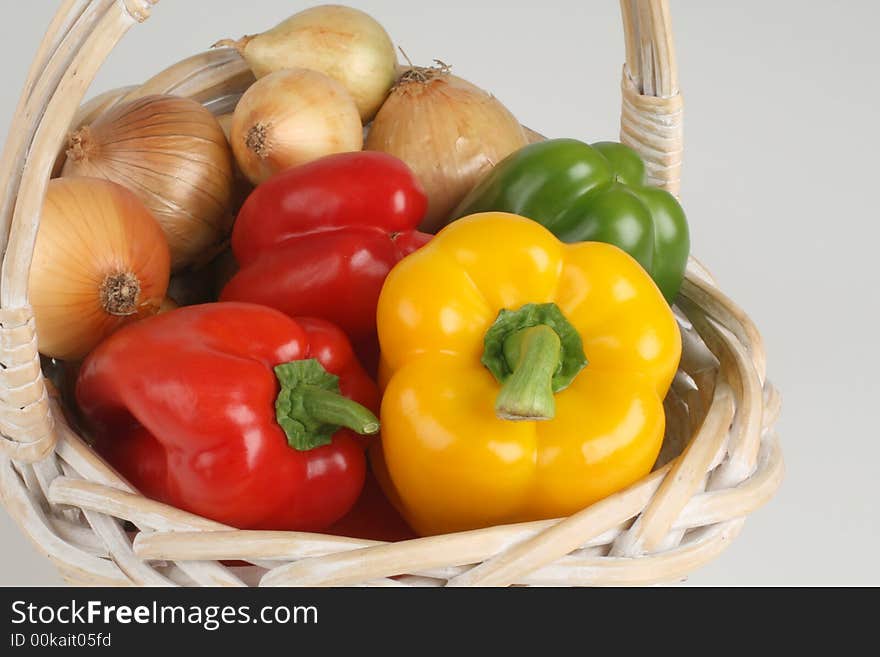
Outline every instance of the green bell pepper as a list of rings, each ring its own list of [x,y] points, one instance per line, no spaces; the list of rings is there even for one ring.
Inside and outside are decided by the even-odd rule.
[[[689,235],[686,217],[675,197],[664,190],[646,186],[644,164],[637,153],[623,144],[612,142],[601,142],[591,145],[572,139],[553,139],[526,146],[500,162],[465,198],[452,215],[453,219],[479,212],[504,211],[528,217],[542,224],[565,242],[598,241],[614,244],[635,258],[652,277],[668,302],[672,303],[681,285],[689,252]]]

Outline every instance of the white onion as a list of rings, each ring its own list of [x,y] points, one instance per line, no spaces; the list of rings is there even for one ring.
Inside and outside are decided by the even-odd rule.
[[[307,69],[289,69],[276,72],[259,79],[243,95],[234,113],[230,137],[232,148],[239,167],[252,183],[258,184],[279,171],[334,153],[361,150],[363,143],[363,130],[358,111],[351,97],[342,85],[321,73]]]
[[[238,50],[258,78],[282,69],[305,68],[322,72],[342,84],[354,98],[363,122],[368,122],[375,114],[387,95],[396,77],[397,57],[391,40],[382,26],[366,13],[349,7],[334,5],[325,5],[307,9],[294,15],[270,30],[258,35],[244,37],[237,41],[224,40],[215,45],[233,47]]]

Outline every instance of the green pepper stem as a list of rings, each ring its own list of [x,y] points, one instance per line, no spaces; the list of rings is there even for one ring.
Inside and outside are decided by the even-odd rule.
[[[556,331],[545,323],[516,330],[504,339],[503,354],[512,373],[504,382],[496,399],[495,412],[501,419],[523,421],[550,420],[555,416],[555,404],[553,386],[553,378],[559,367],[561,352],[561,340]]]
[[[314,420],[323,424],[336,425],[347,428],[361,435],[376,434],[379,428],[379,422],[375,415],[362,405],[337,393],[316,386],[308,385],[300,388],[299,392],[302,396],[303,406]]]

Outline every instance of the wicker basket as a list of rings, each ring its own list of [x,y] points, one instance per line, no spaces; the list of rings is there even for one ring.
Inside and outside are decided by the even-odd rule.
[[[216,113],[229,112],[254,77],[233,50],[216,50],[192,57],[162,72],[142,86],[111,91],[77,109],[100,64],[129,27],[146,19],[155,0],[64,0],[33,63],[0,164],[3,267],[0,330],[2,336],[0,486],[5,506],[39,550],[52,560],[68,583],[98,585],[565,585],[641,585],[679,579],[717,555],[741,531],[745,516],[770,499],[780,483],[784,465],[773,427],[779,408],[779,397],[765,379],[765,358],[761,337],[750,319],[718,289],[708,272],[692,259],[677,303],[684,344],[680,370],[666,400],[667,434],[658,467],[640,482],[565,519],[517,524],[393,543],[293,532],[236,530],[140,496],[66,424],[58,396],[43,376],[27,290],[28,274],[45,188],[59,148],[71,127],[121,100],[152,93],[171,93],[195,98]],[[622,0],[627,57],[623,75],[622,139],[645,157],[652,182],[677,193],[682,151],[682,100],[679,94],[667,3],[662,0]],[[220,560],[237,560],[251,565],[226,566]]]

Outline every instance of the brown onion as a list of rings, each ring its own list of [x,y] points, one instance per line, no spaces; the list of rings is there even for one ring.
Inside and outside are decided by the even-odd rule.
[[[398,157],[410,166],[428,194],[429,207],[420,229],[433,232],[445,224],[451,212],[482,176],[501,160],[527,143],[526,135],[516,118],[493,96],[472,84],[451,74],[448,66],[442,65],[433,68],[411,67],[402,76],[372,123],[365,144],[365,149],[382,151]]]
[[[84,356],[105,337],[126,323],[159,312],[169,281],[169,252],[166,240],[157,221],[134,193],[112,182],[91,178],[62,178],[49,181],[41,216],[29,278],[29,300],[34,312],[39,348],[44,355],[62,359],[77,359]]]
[[[174,269],[178,269],[194,261],[208,248],[222,241],[230,229],[232,218],[229,209],[233,183],[232,157],[224,133],[214,116],[196,101],[169,95],[152,95],[114,106],[91,124],[76,131],[70,138],[62,176],[89,176],[102,178],[121,184],[136,193],[160,223],[167,237]]]

